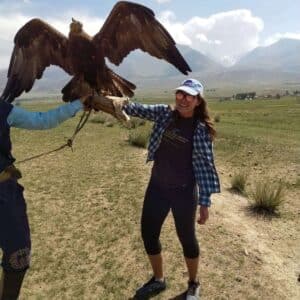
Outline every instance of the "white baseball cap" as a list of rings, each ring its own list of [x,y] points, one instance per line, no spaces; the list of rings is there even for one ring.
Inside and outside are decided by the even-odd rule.
[[[181,86],[180,86],[175,89],[176,91],[178,90],[183,91],[190,95],[195,96],[199,94],[202,98],[204,94],[204,88],[203,86],[198,80],[190,78],[191,79],[184,80],[181,84]]]

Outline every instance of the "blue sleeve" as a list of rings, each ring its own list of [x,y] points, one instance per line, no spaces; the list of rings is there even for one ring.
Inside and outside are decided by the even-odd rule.
[[[202,191],[203,192],[199,193],[199,184],[196,185],[195,196],[198,201],[198,204],[202,206],[207,206],[208,208],[211,204],[211,198],[210,200],[211,195],[210,193],[206,193]]]
[[[198,128],[197,133],[194,137],[193,162],[194,172],[199,189],[199,204],[205,206],[210,206],[211,204],[210,195],[213,193],[220,193],[220,184],[218,175],[215,167],[213,153],[213,147],[212,142],[206,129],[202,129]]]
[[[160,114],[166,112],[170,110],[169,106],[164,104],[158,104],[152,105],[142,104],[134,102],[129,102],[131,103],[124,105],[123,109],[128,115],[137,117],[149,120],[150,121],[156,121]]]
[[[79,99],[70,103],[62,105],[54,109],[50,110],[46,112],[31,112],[19,107],[14,106],[12,110],[8,116],[7,121],[10,126],[20,128],[32,130],[41,130],[53,128],[59,125],[59,124],[72,117],[80,110],[84,107]]]
[[[199,196],[199,205],[203,206],[210,207],[211,205],[210,195],[205,195],[203,194]]]

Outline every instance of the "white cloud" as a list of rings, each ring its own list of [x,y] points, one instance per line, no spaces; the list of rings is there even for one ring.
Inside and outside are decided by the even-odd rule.
[[[259,36],[264,26],[263,20],[252,15],[251,11],[242,9],[215,14],[205,18],[198,17],[196,16],[185,22],[179,22],[172,11],[165,11],[159,15],[159,19],[171,34],[177,43],[187,45],[205,54],[226,65],[232,65],[238,59],[247,52],[260,45],[269,45],[277,41],[282,38],[289,38],[300,39],[300,33],[278,33],[271,36],[264,41],[259,43]],[[13,47],[13,42],[14,36],[20,27],[35,16],[18,13],[19,9],[3,10],[6,6],[0,1],[0,69],[7,68],[9,63],[10,57]],[[74,11],[65,12],[63,16],[58,18],[50,17],[44,20],[67,36],[69,30],[69,26],[72,17],[80,21],[84,24],[84,29],[88,34],[93,35],[98,32],[104,22],[103,18],[91,17],[87,11]]]
[[[300,40],[300,33],[293,33],[287,32],[285,33],[277,33],[269,37],[264,41],[263,46],[268,46],[274,43],[275,43],[281,39],[287,38],[288,39],[295,39]]]
[[[174,13],[170,11],[163,12],[159,17],[160,21],[164,24],[177,43],[181,44],[185,44],[203,53],[212,57],[218,61],[228,65],[233,63],[245,53],[258,46],[260,32],[263,30],[264,24],[261,19],[252,15],[251,11],[243,9],[217,13],[206,18],[202,18],[196,16],[184,23],[176,21],[176,17]]]
[[[95,34],[99,31],[102,26],[104,22],[104,19],[96,18],[97,17],[92,17],[85,13],[73,11],[68,11],[70,12],[65,13],[63,18],[53,18],[45,19],[45,21],[49,23],[52,26],[63,33],[63,34],[68,35],[69,31],[69,26],[71,22],[72,17],[73,18],[79,21],[83,24],[83,28],[88,34],[93,36]]]
[[[17,31],[24,23],[28,21],[28,18],[19,14],[14,14],[16,15],[10,15],[0,16],[0,69],[7,68],[9,63],[10,57],[13,47],[13,40],[14,36]]]
[[[191,46],[192,46],[192,41],[184,32],[184,24],[177,22],[176,21],[176,17],[174,13],[170,11],[164,11],[159,17],[160,22],[165,26],[177,43],[186,45]]]
[[[20,28],[27,22],[35,16],[28,16],[17,13],[8,13],[10,14],[0,15],[0,69],[4,69],[8,67],[10,59],[11,54],[13,49],[13,40],[15,35]],[[69,30],[69,26],[72,17],[73,17],[83,23],[84,29],[88,34],[92,35],[96,34],[104,23],[104,19],[97,18],[89,16],[85,13],[76,11],[70,11],[65,13],[63,17],[59,18],[49,18],[44,20],[52,26],[63,34],[68,35]]]
[[[171,0],[156,0],[156,2],[158,2],[160,4],[171,2]]]

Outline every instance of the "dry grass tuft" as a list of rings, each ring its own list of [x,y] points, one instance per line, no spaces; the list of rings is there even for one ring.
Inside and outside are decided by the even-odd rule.
[[[215,114],[214,121],[215,123],[219,123],[221,121],[221,117],[218,113],[216,116]]]
[[[234,192],[238,193],[242,195],[246,195],[246,185],[248,176],[247,175],[244,171],[243,173],[240,173],[234,174],[232,178],[231,179],[231,186],[230,190]]]
[[[128,139],[129,143],[134,146],[142,148],[147,148],[150,133],[148,129],[144,128],[140,129],[135,129],[130,131]]]
[[[281,182],[275,183],[268,181],[264,181],[256,183],[253,193],[252,191],[252,200],[250,200],[250,206],[251,210],[257,213],[265,215],[275,215],[279,213],[279,210],[284,201],[284,187]]]

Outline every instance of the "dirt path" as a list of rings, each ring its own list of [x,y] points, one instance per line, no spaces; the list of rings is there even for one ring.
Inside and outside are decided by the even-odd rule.
[[[293,201],[297,198],[297,193],[287,193],[287,200],[282,217],[273,219],[267,219],[251,214],[247,208],[248,204],[247,198],[233,194],[228,191],[229,185],[229,179],[224,176],[222,177],[223,189],[222,193],[214,196],[214,204],[211,216],[211,222],[221,222],[228,231],[240,238],[246,259],[251,260],[260,265],[263,275],[268,279],[266,283],[273,287],[273,299],[283,299],[278,295],[285,295],[284,299],[300,299],[300,285],[298,278],[300,271],[300,235],[299,231],[300,225],[299,219],[300,211]],[[217,216],[218,220],[213,218]]]
[[[294,200],[300,197],[298,191],[286,191],[286,202],[279,218],[265,218],[252,214],[248,209],[248,198],[229,192],[230,182],[230,176],[228,176],[228,167],[219,163],[218,167],[222,185],[222,193],[213,195],[213,204],[210,210],[210,219],[206,226],[197,226],[197,233],[201,246],[201,258],[199,271],[201,280],[203,284],[203,299],[264,299],[273,299],[300,299],[300,285],[298,278],[300,271],[300,203]],[[178,250],[178,244],[173,241],[177,239],[174,233],[174,224],[170,215],[165,224],[161,239],[165,245],[164,256],[168,261],[172,261],[173,253]],[[176,282],[184,281],[176,268],[172,271],[178,274],[173,276],[176,280],[170,284],[170,289],[156,299],[178,299],[170,297],[176,288]],[[181,254],[177,253],[177,259],[179,264]],[[173,267],[167,266],[167,274]],[[185,270],[184,265],[176,267]],[[148,180],[144,179],[145,185]]]

